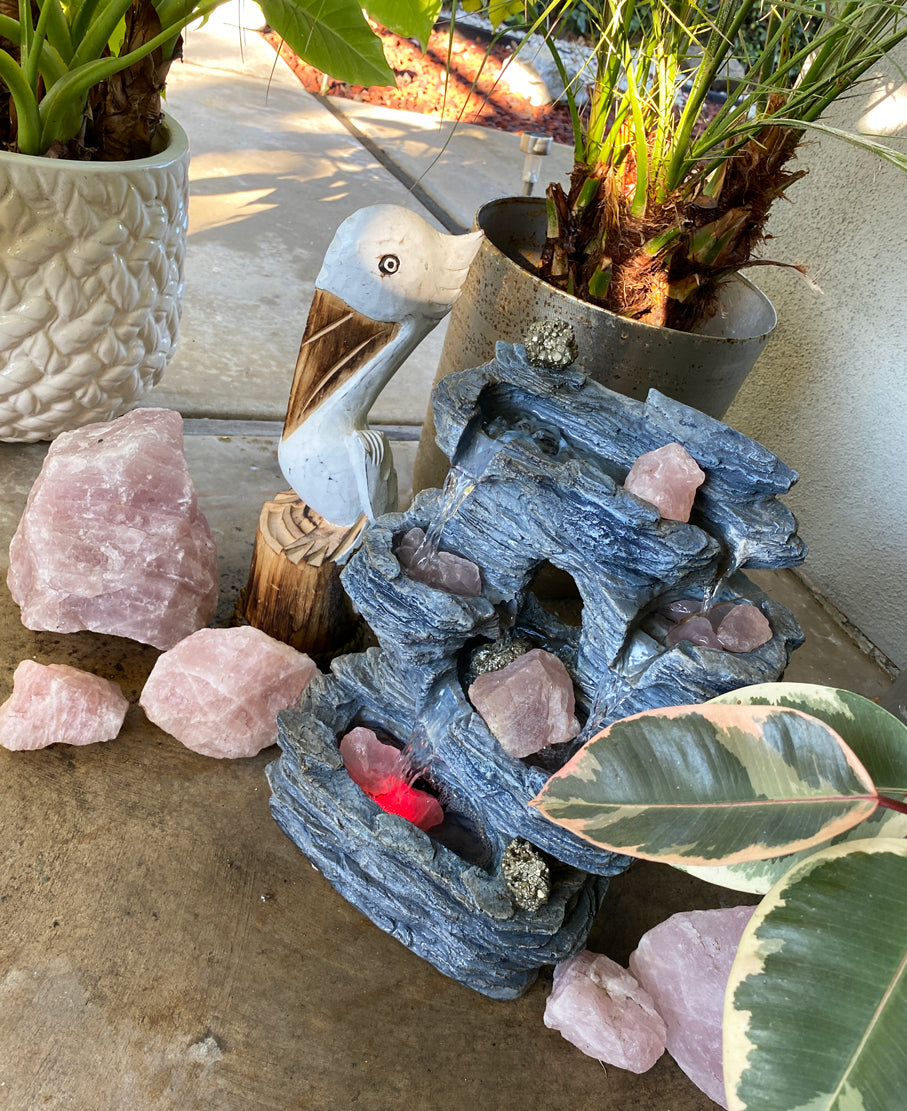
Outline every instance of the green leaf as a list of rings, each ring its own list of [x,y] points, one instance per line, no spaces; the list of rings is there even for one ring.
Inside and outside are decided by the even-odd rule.
[[[588,742],[546,785],[532,804],[554,823],[603,848],[668,863],[723,864],[766,858],[816,845],[862,821],[876,810],[877,798],[871,779],[853,753],[827,724],[796,710],[770,706],[706,705],[652,710],[618,721]]]
[[[770,683],[739,689],[712,700],[712,704],[776,705],[800,710],[822,720],[840,735],[865,767],[880,794],[903,797],[907,788],[907,726],[874,702],[850,691],[808,684]],[[788,856],[721,867],[682,867],[686,871],[708,882],[742,891],[765,893],[787,870],[813,850],[806,851]],[[830,843],[878,836],[907,838],[907,816],[880,807],[870,818],[860,825],[834,838]]]
[[[907,1028],[907,916],[904,912],[904,893],[907,888],[907,845],[901,840],[875,839],[831,847],[813,854],[785,875],[760,904],[743,934],[728,983],[724,1020],[724,1072],[729,1111],[889,1111],[903,1105],[907,1082],[907,1055],[904,1051],[904,1033]]]
[[[365,6],[369,14],[374,20],[395,33],[407,38],[414,38],[419,41],[424,51],[432,29],[441,9],[441,0],[368,0]]]
[[[380,40],[370,28],[356,0],[261,0],[261,8],[267,22],[302,59],[336,79],[354,85],[395,85],[395,77],[384,56]]]

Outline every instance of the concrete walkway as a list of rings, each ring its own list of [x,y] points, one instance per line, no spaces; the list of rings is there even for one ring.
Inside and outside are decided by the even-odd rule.
[[[515,1003],[497,1004],[446,979],[348,906],[285,837],[270,817],[264,769],[276,750],[245,761],[218,761],[194,754],[150,724],[136,702],[157,652],[130,642],[88,633],[60,636],[26,630],[4,584],[0,592],[3,663],[0,702],[11,692],[13,670],[20,659],[73,664],[118,681],[132,704],[121,736],[111,744],[0,756],[0,1109],[92,1111],[463,1111],[595,1108],[605,1111],[706,1111],[714,1105],[665,1057],[643,1077],[600,1066],[542,1024],[549,975]],[[275,447],[315,275],[337,223],[355,208],[381,200],[421,207],[386,163],[422,172],[441,139],[433,124],[355,106],[345,111],[381,150],[380,160],[319,101],[307,95],[255,34],[240,34],[233,8],[191,36],[169,87],[168,107],[188,130],[193,150],[187,297],[178,354],[148,403],[177,408],[186,418],[187,460],[219,550],[221,600],[216,622],[226,626],[247,575],[260,505],[285,485],[276,465]],[[588,944],[624,963],[643,932],[673,912],[752,901],[669,869],[642,863],[614,881]],[[421,183],[435,212],[464,225],[484,199],[519,191],[521,161],[516,138],[472,128],[459,134]],[[875,697],[889,679],[792,575],[762,573],[753,578],[797,613],[809,637],[789,671],[789,679],[846,686]],[[442,340],[440,328],[395,379],[372,413],[376,421],[417,436]],[[0,568],[46,446],[0,444]],[[404,468],[413,439],[394,444]]]

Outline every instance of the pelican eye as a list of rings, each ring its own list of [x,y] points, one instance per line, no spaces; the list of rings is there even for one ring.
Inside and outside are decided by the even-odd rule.
[[[396,255],[390,254],[382,255],[378,264],[379,272],[383,275],[390,275],[396,273],[400,267],[400,260]]]

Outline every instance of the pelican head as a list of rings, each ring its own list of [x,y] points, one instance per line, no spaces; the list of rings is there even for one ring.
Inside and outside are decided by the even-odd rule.
[[[478,231],[461,235],[450,235],[437,230],[418,214],[400,206],[381,204],[357,210],[342,223],[335,234],[315,283],[317,288],[333,293],[362,315],[379,321],[400,322],[409,317],[437,323],[448,312],[458,297],[470,265],[480,246],[482,233]]]

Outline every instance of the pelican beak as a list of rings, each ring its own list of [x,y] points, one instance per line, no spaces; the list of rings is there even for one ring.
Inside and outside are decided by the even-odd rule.
[[[449,295],[449,302],[451,306],[457,299],[468,275],[469,269],[480,249],[484,238],[484,233],[479,230],[470,233],[447,236],[445,244],[445,273],[442,288],[443,292]]]
[[[376,321],[353,309],[335,294],[316,288],[300,347],[283,433],[284,439],[297,429],[303,421],[395,336],[400,327],[398,323]]]

